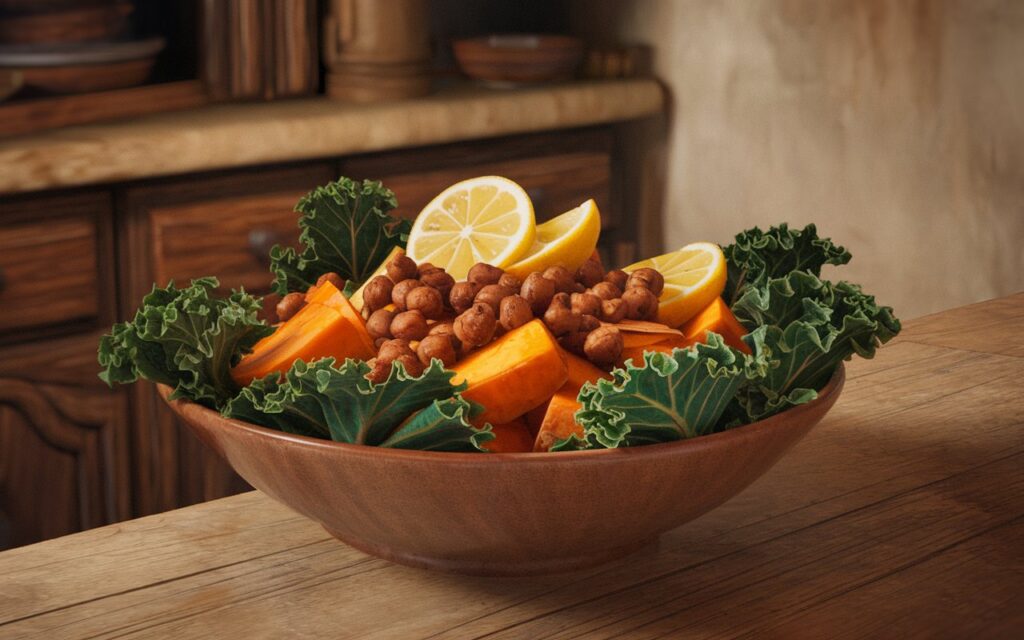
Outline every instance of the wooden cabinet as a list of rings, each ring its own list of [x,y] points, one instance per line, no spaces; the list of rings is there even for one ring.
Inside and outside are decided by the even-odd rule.
[[[0,548],[70,533],[132,516],[129,474],[127,392],[109,390],[97,378],[96,350],[101,328],[115,317],[111,194],[93,192],[41,198],[19,197],[0,205],[0,383]]]
[[[602,249],[611,257],[633,230],[616,205],[613,177],[613,135],[608,127],[573,131],[526,135],[199,176],[184,176],[63,195],[25,195],[0,205],[0,547],[34,541],[121,519],[157,512],[238,492],[248,486],[172,417],[149,383],[110,391],[97,378],[96,348],[99,337],[113,322],[127,319],[151,287],[215,274],[223,291],[240,287],[259,295],[267,294],[271,283],[268,253],[273,244],[297,245],[299,230],[294,205],[305,193],[342,175],[380,180],[397,193],[400,215],[412,217],[437,193],[458,180],[484,174],[506,175],[522,184],[533,198],[538,219],[545,220],[594,197],[603,216]],[[276,298],[268,294],[264,304],[270,319]]]

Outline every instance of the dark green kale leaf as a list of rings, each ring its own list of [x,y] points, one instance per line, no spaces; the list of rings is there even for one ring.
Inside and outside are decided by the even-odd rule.
[[[739,387],[749,376],[762,374],[763,363],[726,345],[719,335],[708,334],[707,343],[684,349],[675,349],[671,355],[658,352],[646,352],[639,367],[627,362],[625,369],[613,369],[612,379],[584,384],[578,397],[583,407],[575,416],[584,429],[583,443],[571,438],[556,444],[555,451],[582,447],[608,447],[631,446],[671,441],[704,435],[712,431]]]
[[[448,451],[484,451],[482,445],[495,437],[488,423],[481,428],[474,427],[469,421],[483,411],[482,406],[468,401],[457,394],[451,398],[435,401],[412,416],[379,446],[384,447],[423,450]]]
[[[411,225],[410,221],[394,217],[388,213],[397,206],[394,194],[379,182],[366,180],[359,182],[343,177],[336,181],[312,191],[297,202],[296,211],[302,214],[299,221],[302,252],[276,246],[271,250],[271,269],[275,276],[274,290],[281,296],[293,291],[305,291],[325,273],[334,272],[350,282],[362,283],[383,261],[394,247],[403,246]]]
[[[771,278],[783,277],[794,271],[802,270],[819,277],[824,264],[841,265],[849,262],[851,255],[842,247],[834,244],[830,239],[818,237],[815,225],[809,224],[801,230],[790,230],[785,222],[764,231],[756,227],[737,234],[734,243],[722,248],[727,260],[728,275],[723,297],[730,306],[741,296],[747,286],[762,286]]]
[[[281,430],[353,444],[441,450],[480,450],[479,445],[492,437],[489,428],[477,429],[467,423],[479,408],[471,405],[457,394],[466,387],[451,385],[454,372],[445,369],[439,360],[434,360],[420,377],[410,376],[400,362],[394,362],[389,376],[383,383],[373,383],[364,377],[371,369],[365,362],[348,359],[339,368],[331,357],[308,364],[300,360],[294,363],[281,382],[270,380],[255,381],[227,405],[223,412],[226,416]]]
[[[155,287],[143,300],[132,321],[114,325],[110,334],[101,338],[98,355],[99,364],[104,368],[99,377],[110,385],[130,383],[142,378],[174,388],[172,398],[183,397],[209,407],[218,407],[238,393],[239,388],[230,375],[230,368],[261,339],[274,330],[256,316],[261,308],[260,299],[236,290],[228,298],[217,298],[210,295],[219,284],[216,278],[201,278],[192,281],[189,287],[178,289],[173,282],[163,289]]]
[[[771,319],[780,319],[781,324],[764,324],[743,339],[756,355],[770,364],[763,375],[746,382],[738,391],[735,404],[728,412],[738,422],[752,422],[818,397],[817,390],[826,384],[840,363],[855,354],[872,359],[878,347],[895,337],[902,327],[890,307],[880,306],[858,286],[845,282],[834,284],[824,281],[813,284],[804,273],[796,272],[785,278],[777,279],[760,288],[756,295],[748,292],[738,306],[748,320],[761,312]],[[793,300],[799,300],[803,312],[796,318],[792,317],[796,306]]]

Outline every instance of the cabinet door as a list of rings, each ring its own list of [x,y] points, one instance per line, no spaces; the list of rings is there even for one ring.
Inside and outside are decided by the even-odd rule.
[[[127,443],[127,394],[109,390],[99,381],[96,351],[101,328],[109,324],[114,316],[111,195],[100,192],[78,193],[55,196],[24,196],[8,198],[0,207],[0,548],[30,543],[131,517],[130,462]]]
[[[272,280],[266,255],[273,244],[296,245],[299,233],[294,206],[302,194],[337,177],[332,163],[318,163],[286,168],[247,171],[206,178],[182,178],[128,189],[119,200],[120,218],[118,232],[123,244],[119,266],[124,284],[121,307],[129,314],[155,283],[164,286],[170,279],[183,284],[196,277],[216,275],[224,291],[240,287],[260,295],[267,294]],[[137,384],[131,389],[134,451],[137,463],[138,505],[141,513],[151,513],[237,493],[249,486],[177,422],[149,384]],[[264,306],[269,315],[277,299],[267,295]]]

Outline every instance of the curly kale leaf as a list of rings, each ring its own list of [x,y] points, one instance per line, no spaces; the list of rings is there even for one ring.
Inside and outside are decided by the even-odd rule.
[[[379,446],[384,447],[423,450],[450,451],[485,451],[482,445],[495,437],[489,424],[479,428],[473,426],[469,421],[483,411],[482,405],[468,401],[457,394],[451,398],[435,401],[412,416]]]
[[[99,363],[104,368],[99,377],[110,385],[130,383],[142,378],[174,388],[172,398],[183,397],[209,407],[219,407],[238,392],[239,388],[230,375],[230,368],[261,339],[274,330],[256,316],[261,308],[260,299],[236,290],[226,298],[216,298],[211,295],[219,284],[216,278],[201,278],[192,281],[189,287],[178,289],[173,282],[163,289],[155,287],[143,300],[132,321],[114,325],[110,334],[101,338],[98,354]]]
[[[378,446],[443,450],[480,450],[479,445],[491,438],[489,427],[478,429],[469,425],[468,420],[480,411],[457,394],[466,387],[451,385],[453,374],[436,359],[419,377],[409,375],[400,362],[394,362],[388,379],[378,384],[364,378],[371,368],[364,362],[349,359],[337,367],[333,358],[325,358],[308,364],[300,360],[294,363],[282,381],[267,379],[255,381],[226,406],[223,413],[230,417],[298,434],[331,439],[340,442]]]
[[[274,290],[281,296],[293,291],[306,291],[323,273],[334,272],[351,282],[361,283],[383,262],[394,247],[403,245],[412,223],[388,214],[397,204],[394,194],[379,182],[365,180],[361,182],[343,177],[336,181],[312,191],[297,202],[296,211],[302,214],[299,221],[302,252],[276,246],[271,250],[271,269],[275,276]]]
[[[762,286],[771,278],[783,277],[794,271],[802,270],[819,277],[823,264],[843,265],[851,261],[850,253],[827,238],[819,238],[815,225],[809,224],[801,230],[790,230],[785,222],[764,231],[756,227],[737,234],[733,244],[723,247],[728,269],[726,286],[723,296],[730,306],[740,297],[747,286]]]
[[[762,312],[783,322],[762,325],[743,338],[754,354],[769,363],[763,374],[740,387],[734,406],[728,411],[734,420],[741,422],[755,421],[817,397],[817,390],[826,384],[840,363],[855,354],[872,359],[878,347],[897,336],[902,326],[890,307],[877,305],[873,296],[864,293],[859,286],[847,282],[831,283],[820,280],[817,286],[804,274],[797,272],[786,278],[771,281],[754,296],[748,292],[741,301],[752,302],[751,306],[739,305],[749,319]],[[802,313],[797,317],[792,317],[797,307],[793,300],[799,300]]]
[[[712,432],[740,385],[750,376],[760,374],[762,362],[726,345],[719,335],[708,334],[707,344],[699,344],[687,349],[675,349],[671,355],[658,352],[645,352],[641,366],[628,362],[625,368],[612,370],[612,379],[584,384],[578,398],[583,407],[575,416],[584,429],[584,441],[587,447],[608,447],[631,446],[671,441],[699,436]],[[580,448],[581,442],[571,439],[557,443],[556,450]]]

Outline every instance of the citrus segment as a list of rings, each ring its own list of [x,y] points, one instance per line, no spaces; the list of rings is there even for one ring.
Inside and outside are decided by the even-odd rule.
[[[591,199],[573,209],[537,226],[536,234],[531,247],[524,257],[514,264],[506,268],[506,271],[522,279],[534,271],[542,271],[550,266],[561,265],[574,271],[592,255],[596,247],[601,228],[600,214],[595,202]]]
[[[532,204],[526,192],[516,182],[497,176],[482,176],[457,183],[447,188],[426,205],[414,222],[406,249],[407,255],[417,263],[428,262],[444,269],[457,280],[465,279],[470,267],[479,261],[501,267],[511,264],[524,255],[533,243],[535,235],[535,222]]]
[[[664,276],[665,286],[660,296],[658,320],[671,327],[678,327],[701,311],[723,292],[726,280],[726,260],[719,246],[713,243],[699,242],[690,244],[676,251],[639,262],[624,268],[627,273],[643,267],[655,268]]]

